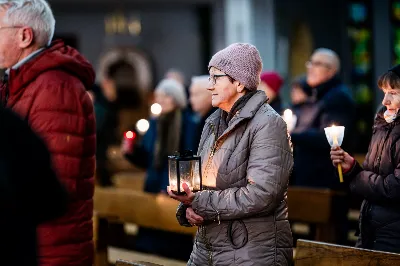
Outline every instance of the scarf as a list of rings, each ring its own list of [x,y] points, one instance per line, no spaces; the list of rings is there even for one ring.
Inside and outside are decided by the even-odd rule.
[[[218,131],[217,130],[218,134],[217,137],[220,137],[223,133],[228,127],[229,123],[234,116],[239,111],[245,106],[248,101],[257,91],[250,91],[252,92],[247,92],[244,96],[240,97],[234,104],[231,109],[229,113],[225,111],[221,111],[221,116],[219,120],[219,125],[217,125]]]
[[[392,123],[397,117],[397,115],[398,111],[394,113],[389,111],[390,110],[386,110],[383,115],[384,115],[384,118],[387,123]]]

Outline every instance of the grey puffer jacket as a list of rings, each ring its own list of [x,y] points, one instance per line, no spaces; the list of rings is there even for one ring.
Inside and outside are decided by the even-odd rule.
[[[216,137],[216,125],[221,116],[222,110],[218,110],[208,118],[204,127],[199,147],[199,154],[202,160],[203,183],[207,185],[207,189],[197,193],[191,205],[195,212],[204,218],[205,222],[198,230],[190,259],[188,265],[202,266],[207,265],[238,265],[242,266],[253,265],[290,265],[292,258],[292,238],[287,209],[287,192],[289,176],[293,165],[293,156],[285,122],[281,118],[267,103],[267,98],[264,92],[260,91],[252,96],[241,110],[229,121],[228,127],[217,140]],[[178,211],[183,219],[185,206],[180,205]],[[186,225],[182,219],[178,219],[181,224]]]

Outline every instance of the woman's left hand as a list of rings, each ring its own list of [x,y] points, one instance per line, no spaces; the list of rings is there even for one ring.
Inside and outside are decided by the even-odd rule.
[[[194,194],[186,183],[183,183],[182,185],[184,192],[185,190],[186,195],[177,195],[172,192],[169,186],[168,189],[168,193],[170,197],[176,200],[181,202],[186,205],[190,206],[195,197],[195,192]]]
[[[197,215],[191,207],[190,207],[186,209],[186,218],[191,225],[194,226],[198,226],[202,224],[203,224],[204,220],[201,216]]]

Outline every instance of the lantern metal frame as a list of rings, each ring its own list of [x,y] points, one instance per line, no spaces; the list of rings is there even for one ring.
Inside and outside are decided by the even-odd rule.
[[[199,176],[200,180],[199,185],[199,189],[194,189],[194,184],[192,184],[192,188],[193,188],[192,192],[198,192],[202,190],[202,168],[201,157],[193,154],[193,151],[189,150],[186,150],[182,152],[181,153],[177,152],[173,155],[168,156],[168,167],[170,167],[170,162],[175,160],[176,164],[176,175],[177,179],[176,184],[176,191],[172,190],[171,190],[174,194],[179,195],[186,195],[186,191],[181,191],[181,183],[179,162],[192,161],[197,161],[199,165]],[[169,177],[169,183],[170,181],[170,175]],[[170,171],[170,169],[167,170]]]

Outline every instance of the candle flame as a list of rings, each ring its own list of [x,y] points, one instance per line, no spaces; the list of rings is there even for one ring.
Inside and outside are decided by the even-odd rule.
[[[141,119],[136,123],[136,127],[139,132],[143,134],[146,133],[149,128],[149,122],[145,119]]]
[[[151,113],[154,115],[160,115],[162,111],[162,108],[160,104],[156,103],[154,103],[151,107]]]
[[[133,139],[135,136],[134,132],[130,131],[128,131],[125,133],[125,137],[128,139]]]
[[[293,114],[292,110],[288,109],[287,108],[284,112],[284,117],[291,117]]]

